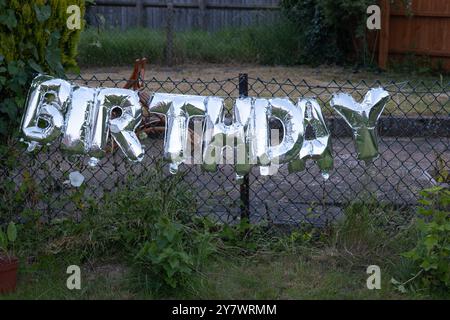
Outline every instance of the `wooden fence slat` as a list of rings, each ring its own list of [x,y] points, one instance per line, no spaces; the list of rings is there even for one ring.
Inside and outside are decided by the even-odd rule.
[[[397,0],[391,7],[389,26],[390,33],[389,36],[389,52],[391,57],[400,57],[411,54],[431,57],[431,63],[439,63],[445,70],[450,71],[450,0],[413,0],[411,8],[405,8],[401,1]]]
[[[379,45],[379,56],[378,61],[380,69],[387,69],[387,64],[389,52],[389,48],[390,16],[390,0],[380,0],[381,16],[381,25]]]

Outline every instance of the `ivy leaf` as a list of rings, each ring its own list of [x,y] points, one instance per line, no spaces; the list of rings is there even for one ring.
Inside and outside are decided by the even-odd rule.
[[[29,59],[31,60],[28,60],[28,65],[35,71],[42,74],[44,73],[42,69],[39,64],[37,64],[33,59]]]
[[[13,120],[16,118],[17,114],[17,107],[13,99],[5,99],[0,105],[0,112],[7,114],[10,119]]]
[[[37,20],[42,23],[43,22],[47,21],[50,18],[51,14],[51,7],[48,5],[41,6],[35,5],[34,4],[34,8],[36,15]]]
[[[17,26],[17,20],[14,12],[12,9],[8,9],[5,13],[1,14],[0,15],[0,23],[7,26],[9,30],[10,29],[11,30]]]
[[[47,63],[50,68],[57,76],[62,77],[64,76],[64,67],[62,66],[61,59],[61,50],[58,46],[60,37],[60,33],[56,31],[50,35],[50,36],[46,52],[45,59]]]

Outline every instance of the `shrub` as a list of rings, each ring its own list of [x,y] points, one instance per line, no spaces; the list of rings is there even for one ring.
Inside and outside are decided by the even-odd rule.
[[[417,212],[422,216],[417,221],[417,227],[420,233],[417,244],[415,248],[403,254],[404,257],[414,262],[417,273],[412,279],[420,282],[423,287],[433,290],[442,290],[447,293],[450,288],[450,190],[440,187],[433,188],[424,190],[420,193],[423,198],[420,201],[422,205]]]
[[[282,0],[281,4],[284,13],[288,19],[294,23],[297,27],[298,36],[297,40],[302,50],[300,58],[301,63],[317,64],[324,63],[340,63],[357,60],[361,55],[361,46],[365,33],[366,10],[369,5],[373,4],[373,0]]]
[[[4,139],[19,122],[20,112],[24,104],[28,84],[35,73],[42,72],[63,77],[65,68],[76,68],[76,60],[77,46],[80,30],[69,30],[66,25],[68,15],[66,11],[68,6],[74,4],[79,6],[83,15],[85,8],[85,0],[38,0],[34,1],[0,0],[0,95],[3,99],[0,103],[0,139]]]

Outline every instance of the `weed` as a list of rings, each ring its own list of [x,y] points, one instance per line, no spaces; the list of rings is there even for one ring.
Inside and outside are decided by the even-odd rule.
[[[433,188],[424,190],[420,193],[422,198],[419,202],[423,205],[417,209],[421,217],[417,219],[417,228],[420,233],[415,248],[403,254],[404,257],[414,263],[416,272],[412,278],[401,284],[397,283],[401,290],[406,290],[407,285],[419,281],[421,287],[433,291],[437,291],[448,292],[450,288],[450,190],[440,187]]]

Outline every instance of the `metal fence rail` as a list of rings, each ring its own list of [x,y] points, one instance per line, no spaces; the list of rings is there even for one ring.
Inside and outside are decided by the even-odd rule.
[[[279,225],[297,225],[305,223],[321,226],[334,221],[341,216],[345,205],[356,199],[366,201],[368,196],[398,208],[407,208],[416,205],[419,190],[437,183],[436,173],[444,169],[448,170],[450,155],[450,84],[411,82],[396,83],[362,82],[357,83],[332,81],[326,85],[318,85],[302,82],[267,80],[241,75],[232,79],[204,81],[176,80],[168,78],[164,80],[152,79],[144,81],[143,92],[165,92],[221,96],[225,98],[227,109],[231,110],[233,100],[241,95],[267,97],[271,96],[288,97],[295,101],[299,96],[316,97],[323,109],[329,129],[332,133],[335,167],[328,180],[324,180],[314,162],[309,161],[304,172],[289,174],[286,166],[282,166],[277,175],[266,177],[261,176],[257,167],[253,169],[242,185],[235,183],[233,166],[221,165],[216,173],[203,172],[200,166],[182,165],[185,180],[195,190],[197,214],[209,216],[226,223],[233,223],[241,217],[249,217],[252,222],[266,221]],[[88,168],[87,157],[68,157],[60,152],[58,146],[49,146],[39,152],[30,154],[18,150],[20,162],[10,166],[1,158],[0,183],[4,206],[13,199],[17,190],[25,185],[41,189],[42,199],[23,199],[23,203],[13,210],[24,210],[29,207],[40,210],[48,217],[76,214],[83,210],[79,200],[79,190],[67,184],[68,174],[73,171],[80,171],[85,178],[83,194],[101,201],[102,196],[126,183],[127,176],[131,173],[138,175],[144,172],[162,158],[163,142],[163,133],[155,133],[142,138],[146,151],[146,156],[140,164],[129,163],[120,152],[109,152],[96,168]],[[368,89],[380,85],[390,92],[391,98],[379,123],[380,157],[369,166],[357,160],[350,129],[328,108],[332,93],[343,91],[350,93],[360,101]],[[76,77],[70,80],[79,84],[94,87],[123,87],[127,80],[104,79]]]

